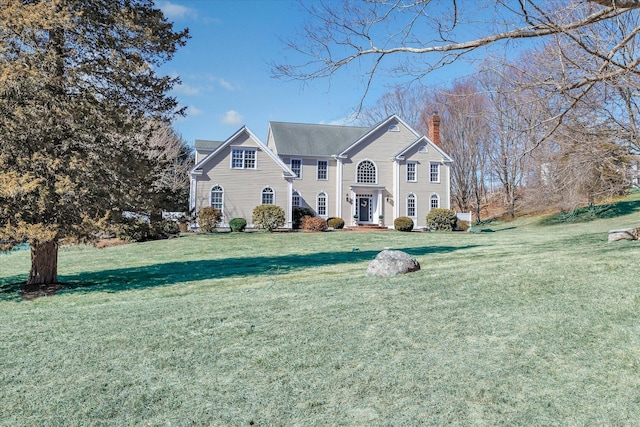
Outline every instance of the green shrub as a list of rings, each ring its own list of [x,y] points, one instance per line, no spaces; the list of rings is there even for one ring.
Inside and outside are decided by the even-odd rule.
[[[222,219],[222,212],[210,206],[209,207],[205,207],[200,210],[198,216],[198,221],[199,227],[201,232],[210,233],[218,226]]]
[[[120,221],[112,226],[112,230],[114,231],[115,237],[122,240],[134,242],[141,242],[155,239],[156,235],[155,231],[146,221],[133,218],[122,218]]]
[[[180,231],[179,224],[173,220],[163,219],[152,224],[152,227],[156,235],[156,238],[166,238],[177,235],[181,232]]]
[[[302,227],[303,219],[305,217],[314,217],[315,213],[312,209],[304,207],[293,207],[292,212],[292,229],[298,229]]]
[[[247,225],[247,221],[243,218],[233,218],[229,223],[230,228],[232,232],[243,232],[245,229]]]
[[[341,218],[336,217],[332,217],[327,220],[327,223],[328,227],[335,229],[343,229],[345,225],[345,221]]]
[[[327,230],[327,222],[324,218],[318,217],[312,217],[308,216],[303,218],[302,225],[302,229],[309,231],[321,232]]]
[[[405,232],[409,232],[413,230],[414,224],[413,220],[411,218],[404,216],[400,217],[399,217],[394,220],[394,229],[398,231]]]
[[[457,219],[455,211],[449,209],[439,208],[434,208],[427,214],[426,219],[427,227],[432,230],[441,231],[453,231],[456,225]]]
[[[253,211],[252,220],[253,223],[256,228],[262,228],[271,231],[284,225],[286,221],[285,218],[285,212],[280,206],[266,204],[257,206]]]

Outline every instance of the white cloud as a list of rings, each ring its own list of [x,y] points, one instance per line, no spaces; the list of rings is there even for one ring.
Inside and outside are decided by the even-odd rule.
[[[190,116],[196,116],[201,115],[205,112],[195,106],[191,105],[187,107],[187,115]]]
[[[230,83],[224,79],[220,78],[218,81],[220,85],[221,86],[225,89],[226,89],[233,92],[234,88],[231,83]]]
[[[176,85],[173,90],[179,94],[191,96],[197,95],[200,93],[200,89],[189,85],[184,83],[180,83],[182,84]]]
[[[328,123],[322,122],[321,124],[337,125],[344,126],[356,126],[359,124],[358,119],[359,119],[358,114],[354,112],[345,117],[339,118],[335,120],[329,121]]]
[[[222,119],[222,123],[230,125],[238,125],[242,123],[243,119],[243,118],[237,111],[233,110],[228,110],[225,114]]]
[[[171,20],[179,19],[183,19],[186,17],[195,15],[195,11],[187,7],[175,4],[168,1],[162,1],[157,4],[167,18]]]

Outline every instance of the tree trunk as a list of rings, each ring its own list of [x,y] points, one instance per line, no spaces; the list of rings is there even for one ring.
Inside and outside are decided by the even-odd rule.
[[[58,284],[57,274],[58,254],[58,245],[57,241],[46,241],[48,242],[34,243],[31,246],[31,271],[27,282],[27,286],[31,285]]]

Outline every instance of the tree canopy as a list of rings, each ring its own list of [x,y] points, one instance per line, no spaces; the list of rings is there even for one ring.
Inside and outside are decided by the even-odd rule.
[[[150,183],[143,178],[151,160],[145,153],[146,148],[133,138],[149,119],[164,121],[179,112],[176,100],[167,94],[179,79],[156,74],[157,67],[171,58],[188,37],[188,30],[176,31],[151,0],[1,0],[0,5],[0,154],[0,240],[5,246],[20,242],[31,243],[32,265],[29,284],[57,283],[57,245],[60,240],[88,237],[96,224],[110,209],[135,205],[142,188]]]
[[[636,14],[635,9],[640,7],[639,0],[531,0],[525,1],[499,0],[471,2],[416,0],[376,0],[369,2],[319,2],[305,8],[310,20],[297,36],[287,43],[288,47],[300,53],[302,59],[296,63],[274,64],[273,72],[276,77],[304,80],[329,77],[347,67],[354,66],[364,69],[365,95],[377,74],[386,72],[398,78],[420,79],[436,69],[446,66],[483,48],[518,40],[545,39],[552,40],[560,38],[572,42],[590,59],[592,66],[574,75],[570,81],[553,81],[556,90],[568,90],[579,88],[589,91],[594,83],[630,74],[638,75],[640,56],[631,48],[640,29],[638,25],[621,28],[616,34],[601,30],[603,25],[616,25]]]

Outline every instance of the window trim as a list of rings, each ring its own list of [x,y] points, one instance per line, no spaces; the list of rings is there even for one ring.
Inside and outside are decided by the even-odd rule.
[[[360,184],[378,184],[378,169],[377,165],[373,160],[369,159],[363,159],[356,165],[355,172],[355,183]],[[366,162],[368,162],[372,164],[374,168],[374,182],[361,182],[359,179],[359,169],[361,165]]]
[[[328,217],[328,194],[324,191],[320,191],[316,196],[316,212],[318,216],[324,218]],[[320,201],[321,195],[324,199],[324,214],[320,214]]]
[[[302,207],[302,197],[299,191],[295,189],[292,192],[292,207]],[[295,204],[294,201],[297,196],[298,202],[298,204]]]
[[[411,182],[413,183],[418,182],[418,162],[416,161],[407,161],[406,164],[406,180],[407,182]],[[414,165],[413,175],[413,179],[410,179],[409,174],[409,164]]]
[[[295,175],[294,179],[302,179],[303,177],[303,160],[300,158],[290,158],[289,164],[290,168],[294,173]],[[296,173],[296,172],[293,167],[293,162],[295,161],[299,162],[300,166],[299,169],[299,173]]]
[[[328,160],[317,160],[316,176],[316,180],[320,181],[324,181],[328,180],[328,175],[329,167]],[[320,164],[322,161],[325,165],[324,174],[325,172],[325,178],[320,178],[319,174],[320,172]]]
[[[440,177],[441,174],[440,169],[440,163],[436,162],[430,162],[430,167],[429,174],[430,172],[429,178],[429,182],[434,183],[439,183],[441,182]],[[437,168],[437,178],[435,181],[434,178],[433,168],[435,165]]]
[[[417,198],[415,194],[416,193],[409,193],[406,198],[406,216],[412,218],[417,218]],[[413,211],[414,209],[413,215],[410,215],[409,210],[409,201],[413,199]]]
[[[213,209],[218,209],[213,206],[213,190],[217,188],[218,188],[220,189],[219,193],[221,193],[221,200],[220,204],[221,206],[219,210],[221,211],[223,218],[224,216],[224,189],[221,185],[217,184],[216,184],[211,187],[211,188],[209,192],[209,206],[215,208]]]
[[[429,201],[429,206],[430,210],[440,208],[440,198],[439,194],[435,193],[434,193],[430,196]],[[437,205],[435,208],[433,205],[433,201],[435,200],[437,201]]]
[[[232,146],[230,156],[230,168],[233,170],[257,170],[257,157],[258,159],[257,153],[258,149],[251,147],[242,147]],[[242,167],[234,167],[234,152],[242,152],[241,163],[242,161]],[[246,152],[254,152],[253,163],[254,167],[246,167]]]
[[[266,186],[261,190],[260,203],[262,205],[275,205],[276,203],[276,193],[274,188],[270,186]],[[271,194],[273,199],[271,203],[264,203],[264,195],[266,194]],[[272,190],[269,192],[265,192],[265,190]]]

